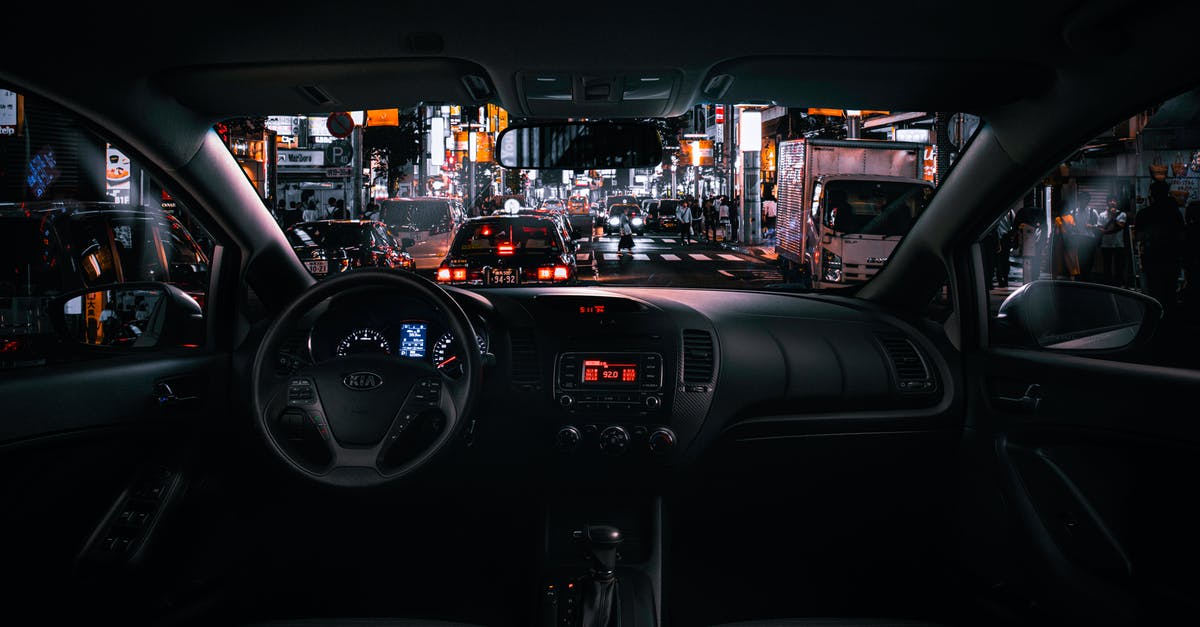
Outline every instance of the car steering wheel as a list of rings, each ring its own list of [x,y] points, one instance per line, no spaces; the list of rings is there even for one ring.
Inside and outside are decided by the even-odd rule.
[[[444,289],[428,279],[402,271],[358,270],[320,281],[291,301],[268,329],[254,358],[252,374],[252,403],[256,425],[270,448],[288,467],[320,483],[340,487],[372,487],[396,482],[430,463],[460,433],[481,388],[483,359],[476,347],[475,332],[465,311]],[[340,293],[361,288],[394,289],[421,296],[444,315],[446,325],[460,347],[465,362],[462,377],[452,379],[427,362],[388,355],[347,355],[307,366],[286,377],[274,372],[280,346],[299,319],[320,303]]]

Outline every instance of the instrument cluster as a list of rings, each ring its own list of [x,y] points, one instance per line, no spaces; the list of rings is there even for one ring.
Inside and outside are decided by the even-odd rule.
[[[390,355],[400,359],[424,360],[453,377],[461,376],[463,366],[463,349],[455,339],[446,323],[444,313],[421,301],[400,297],[381,297],[377,294],[369,298],[343,297],[335,300],[314,322],[308,333],[307,348],[313,362],[317,362],[364,354]],[[489,338],[486,321],[477,315],[471,315],[475,336],[475,348],[484,354],[489,350]]]

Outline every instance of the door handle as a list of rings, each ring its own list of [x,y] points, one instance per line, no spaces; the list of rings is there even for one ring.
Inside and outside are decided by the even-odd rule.
[[[1017,398],[1011,397],[999,396],[993,397],[994,404],[1001,409],[1014,413],[1032,414],[1036,413],[1040,405],[1042,398],[1040,385],[1031,383],[1025,391],[1022,396]]]

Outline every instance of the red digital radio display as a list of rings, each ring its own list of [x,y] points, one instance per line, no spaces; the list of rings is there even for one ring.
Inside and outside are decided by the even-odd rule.
[[[585,385],[636,385],[639,380],[639,367],[637,363],[618,363],[599,360],[583,360],[582,381]]]

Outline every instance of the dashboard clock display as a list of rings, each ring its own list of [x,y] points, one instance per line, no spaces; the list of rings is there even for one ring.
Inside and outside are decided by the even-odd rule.
[[[340,341],[337,347],[336,354],[340,357],[361,354],[392,354],[391,345],[383,335],[374,329],[359,329],[352,332]]]

